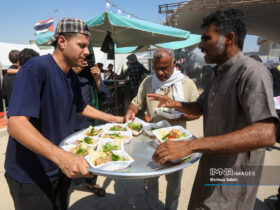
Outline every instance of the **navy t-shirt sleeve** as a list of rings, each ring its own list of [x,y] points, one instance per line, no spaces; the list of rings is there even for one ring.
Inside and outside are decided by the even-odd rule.
[[[9,109],[8,116],[26,116],[35,118],[39,118],[40,110],[40,91],[42,87],[43,83],[43,79],[44,75],[42,71],[39,67],[40,64],[31,62],[27,62],[26,64],[22,66],[22,67],[18,73],[14,82],[12,96],[9,105]]]

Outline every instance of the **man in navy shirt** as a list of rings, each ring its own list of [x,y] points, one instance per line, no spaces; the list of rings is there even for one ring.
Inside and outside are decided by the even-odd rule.
[[[70,182],[69,178],[80,177],[92,177],[87,168],[89,165],[83,157],[79,155],[64,151],[57,146],[64,138],[73,133],[75,125],[75,117],[77,113],[89,118],[110,122],[123,122],[123,117],[114,116],[100,111],[88,105],[82,97],[78,79],[71,68],[75,66],[80,66],[85,59],[89,54],[88,46],[89,42],[89,32],[86,24],[79,19],[65,18],[58,23],[55,33],[48,42],[47,45],[53,45],[55,49],[52,55],[39,56],[31,59],[24,64],[17,76],[10,102],[9,112],[8,131],[10,135],[6,154],[5,167],[6,172],[5,176],[9,186],[16,210],[29,209],[39,210],[46,209],[67,209],[67,193]]]

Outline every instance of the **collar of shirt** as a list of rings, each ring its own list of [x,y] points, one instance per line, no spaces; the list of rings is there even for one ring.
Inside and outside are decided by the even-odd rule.
[[[239,52],[239,53],[235,55],[235,56],[228,60],[223,64],[220,66],[218,66],[214,67],[214,72],[216,77],[222,77],[222,75],[226,72],[235,64],[236,64],[237,61],[244,57],[244,54],[241,52]]]

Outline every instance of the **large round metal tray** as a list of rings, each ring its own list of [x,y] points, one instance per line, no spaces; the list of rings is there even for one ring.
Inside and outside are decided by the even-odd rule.
[[[191,165],[200,159],[202,153],[195,153],[191,155],[189,161],[185,162],[182,161],[176,164],[171,163],[167,162],[166,164],[162,165],[158,165],[152,160],[152,156],[155,150],[158,145],[153,138],[148,137],[142,134],[137,137],[131,139],[130,143],[125,145],[125,151],[132,156],[135,162],[128,168],[118,171],[109,171],[101,170],[90,168],[88,168],[89,171],[97,175],[113,178],[131,179],[148,178],[155,177],[167,174],[172,173],[185,168]],[[68,137],[61,142],[60,146],[64,145],[64,142],[68,139],[81,132],[77,132]]]

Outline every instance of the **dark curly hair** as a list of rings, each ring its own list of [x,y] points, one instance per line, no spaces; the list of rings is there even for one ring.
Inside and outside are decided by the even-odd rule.
[[[19,65],[21,66],[28,60],[33,57],[39,56],[39,53],[32,49],[28,48],[24,48],[23,50],[19,52]]]
[[[242,50],[247,31],[246,21],[246,17],[243,13],[243,12],[237,9],[221,9],[223,10],[219,10],[211,12],[210,14],[203,18],[203,23],[201,24],[201,28],[203,29],[212,24],[214,24],[218,30],[219,35],[225,35],[230,32],[234,32],[235,34],[236,40],[236,44],[240,50]]]

